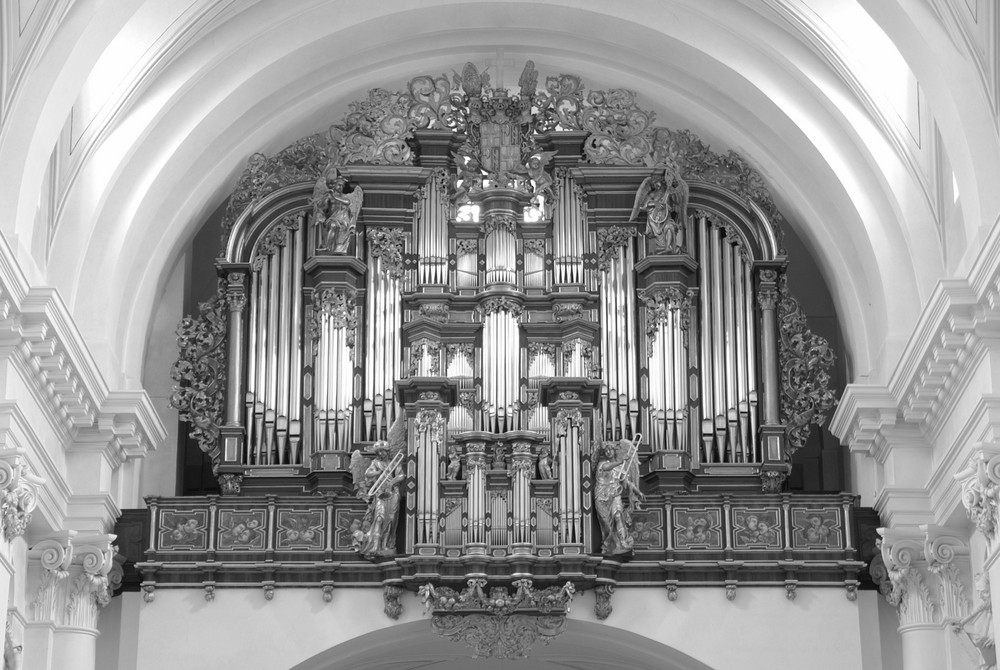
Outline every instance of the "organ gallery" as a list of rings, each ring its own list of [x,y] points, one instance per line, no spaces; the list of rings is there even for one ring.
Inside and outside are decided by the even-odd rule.
[[[479,656],[522,656],[536,639],[556,636],[576,591],[595,590],[600,618],[609,616],[616,588],[659,582],[674,601],[686,585],[717,585],[733,600],[742,582],[784,585],[791,600],[799,583],[841,588],[853,600],[859,573],[852,495],[789,493],[785,487],[793,456],[832,407],[830,346],[808,329],[785,275],[790,261],[782,245],[782,218],[760,175],[736,153],[718,154],[691,132],[662,127],[635,91],[590,89],[572,73],[540,77],[530,60],[511,88],[470,62],[450,74],[416,76],[396,91],[374,88],[326,131],[303,138],[274,156],[254,155],[229,200],[218,262],[218,294],[180,327],[173,403],[210,461],[222,495],[149,499],[149,559],[139,565],[147,601],[161,588],[202,583],[208,599],[227,585],[259,584],[270,599],[280,587],[315,587],[329,600],[337,584],[381,585],[387,616],[397,616],[403,592],[419,593],[437,633],[460,639],[520,616],[521,643],[502,633],[472,646]]]

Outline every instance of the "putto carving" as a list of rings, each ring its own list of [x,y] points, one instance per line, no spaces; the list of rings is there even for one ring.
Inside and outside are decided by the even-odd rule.
[[[404,271],[403,263],[404,263],[403,255],[405,247],[405,234],[401,229],[378,227],[367,228],[366,234],[371,256],[379,260],[382,272],[392,279],[399,279],[403,277]],[[445,316],[447,316],[447,305],[445,305]]]
[[[685,247],[685,232],[689,191],[688,184],[682,179],[676,164],[657,169],[642,182],[636,194],[629,221],[635,221],[640,211],[646,212],[647,218],[646,235],[654,240],[656,252],[674,254],[682,252]]]
[[[189,434],[211,458],[214,468],[219,462],[218,433],[222,422],[226,377],[227,308],[223,283],[220,282],[217,293],[211,300],[199,304],[199,317],[185,317],[177,328],[177,339],[180,355],[171,370],[171,378],[174,383],[174,391],[170,400],[171,407],[178,411],[180,419],[187,422],[191,428]]]
[[[782,421],[785,425],[788,436],[788,452],[789,456],[803,446],[808,438],[811,423],[821,427],[835,402],[835,393],[830,387],[830,371],[833,365],[835,356],[827,341],[814,333],[807,327],[805,316],[797,302],[789,293],[786,279],[783,275],[779,281],[780,301],[778,307],[779,331],[779,360],[782,392],[780,405]]]

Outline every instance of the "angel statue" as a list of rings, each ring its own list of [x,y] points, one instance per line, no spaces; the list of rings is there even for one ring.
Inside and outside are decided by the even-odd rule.
[[[325,249],[337,254],[345,254],[353,236],[362,204],[364,192],[360,186],[356,186],[350,193],[345,193],[346,178],[341,175],[336,166],[331,164],[318,179],[314,187],[311,203],[313,210],[313,223],[320,236],[318,249]]]
[[[404,416],[401,412],[388,431],[387,440],[376,441],[373,447],[374,459],[367,459],[357,449],[353,452],[350,465],[357,495],[369,505],[359,528],[353,531],[352,546],[368,560],[396,555],[396,531],[399,508],[399,484],[404,476],[400,466],[406,452],[406,425]]]
[[[684,248],[685,225],[689,191],[688,185],[681,177],[676,166],[669,165],[657,169],[642,182],[636,194],[629,221],[635,221],[640,211],[647,211],[647,222],[646,235],[654,239],[657,252],[679,253]]]
[[[609,556],[631,553],[633,547],[631,511],[638,509],[638,501],[646,499],[639,489],[638,446],[641,436],[637,435],[635,441],[604,442],[595,450],[596,466],[596,482],[594,499],[602,534],[602,553]],[[622,495],[627,491],[629,499],[628,508],[623,504]]]
[[[521,175],[526,174],[533,184],[532,196],[536,198],[541,195],[547,195],[551,201],[554,196],[552,187],[553,179],[546,170],[546,168],[558,151],[538,151],[529,156],[524,165],[514,171]]]

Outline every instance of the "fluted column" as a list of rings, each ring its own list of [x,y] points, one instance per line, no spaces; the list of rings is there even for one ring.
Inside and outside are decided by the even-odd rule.
[[[83,535],[69,530],[37,542],[29,551],[29,594],[34,594],[29,609],[29,622],[25,628],[23,670],[58,668],[69,670],[91,670],[95,668],[96,656],[97,620],[99,610],[110,602],[109,574],[114,567],[114,535],[106,534]]]

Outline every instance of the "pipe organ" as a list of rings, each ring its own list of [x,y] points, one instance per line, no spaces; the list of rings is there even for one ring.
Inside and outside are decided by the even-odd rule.
[[[787,474],[788,456],[781,413],[776,303],[785,261],[774,222],[761,207],[691,157],[665,128],[623,138],[608,130],[613,109],[596,98],[573,97],[573,82],[520,93],[426,78],[400,94],[376,93],[366,108],[380,124],[335,126],[310,178],[292,179],[256,199],[232,222],[220,266],[228,311],[226,417],[218,417],[217,472],[248,491],[331,492],[350,497],[350,452],[369,454],[403,425],[399,471],[401,551],[424,555],[573,555],[599,551],[596,497],[600,444],[631,444],[647,492],[754,490]]]

